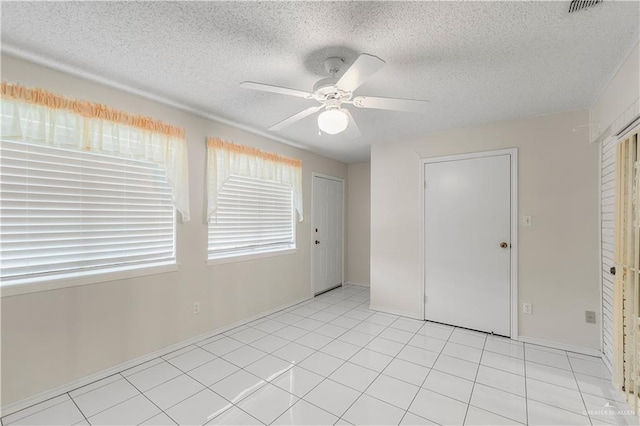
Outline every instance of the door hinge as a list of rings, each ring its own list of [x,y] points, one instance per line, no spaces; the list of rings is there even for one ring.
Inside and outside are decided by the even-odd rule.
[[[426,189],[427,185],[426,180],[424,182],[424,189]]]
[[[424,303],[426,304],[428,300],[428,298],[425,294],[424,299]]]

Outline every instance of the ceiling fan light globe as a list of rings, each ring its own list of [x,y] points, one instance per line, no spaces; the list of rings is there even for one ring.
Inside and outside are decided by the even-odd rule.
[[[319,114],[317,119],[318,125],[321,131],[328,134],[337,134],[344,131],[348,126],[349,122],[349,118],[347,114],[340,109],[336,108],[337,109],[328,109]]]

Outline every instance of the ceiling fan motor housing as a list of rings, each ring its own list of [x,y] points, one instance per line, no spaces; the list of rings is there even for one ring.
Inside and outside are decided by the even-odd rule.
[[[339,99],[327,99],[329,100],[325,101],[325,107],[327,110],[332,109],[340,109],[341,104],[341,100]]]
[[[338,79],[335,77],[330,77],[319,80],[315,83],[313,87],[313,92],[320,95],[324,95],[331,92],[336,90],[335,84],[337,83]]]
[[[333,99],[338,99],[342,101],[346,101],[350,99],[352,95],[351,92],[346,92],[337,88],[336,83],[338,82],[338,78],[334,77],[330,77],[328,78],[322,79],[315,83],[313,88],[314,96],[317,100],[322,102]]]

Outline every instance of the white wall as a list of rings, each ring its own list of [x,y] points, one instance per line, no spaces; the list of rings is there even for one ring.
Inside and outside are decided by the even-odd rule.
[[[1,298],[2,323],[2,406],[14,402],[181,341],[296,300],[310,297],[310,237],[311,173],[317,172],[347,179],[347,166],[341,163],[184,112],[149,100],[10,57],[2,56],[2,79],[43,88],[69,96],[100,103],[135,114],[147,115],[186,128],[189,148],[191,222],[177,225],[177,251],[180,270],[176,272]],[[298,224],[296,254],[206,267],[207,228],[204,214],[205,142],[206,136],[215,136],[302,160],[305,221]],[[193,301],[200,301],[201,309],[199,316],[192,313]]]
[[[602,92],[592,106],[590,110],[590,122],[592,131],[591,140],[595,140],[604,131],[619,117],[624,114],[636,114],[640,113],[640,62],[640,43],[637,43],[632,49],[627,57],[620,65]],[[615,131],[619,129],[612,129]]]
[[[370,281],[370,182],[370,162],[365,163],[353,163],[348,165],[347,194],[347,257],[346,282],[368,286]]]
[[[457,130],[413,139],[373,145],[371,163],[371,305],[420,318],[422,306],[421,295],[420,210],[420,159],[455,154],[515,147],[519,148],[519,215],[533,215],[533,227],[519,229],[519,301],[533,304],[533,315],[519,314],[519,335],[569,345],[598,350],[600,346],[599,325],[585,323],[585,309],[600,312],[599,288],[598,207],[598,146],[588,145],[588,130],[573,132],[574,127],[588,122],[588,111],[579,110]]]

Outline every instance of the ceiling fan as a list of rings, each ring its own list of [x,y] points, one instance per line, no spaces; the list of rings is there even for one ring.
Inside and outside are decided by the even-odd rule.
[[[349,68],[338,78],[344,66],[343,58],[331,57],[325,60],[324,66],[330,77],[319,80],[313,87],[313,92],[309,92],[283,87],[248,81],[242,82],[239,87],[250,89],[294,96],[317,101],[320,105],[310,107],[269,127],[269,131],[278,131],[296,122],[322,110],[317,119],[320,131],[329,134],[337,134],[344,131],[346,136],[354,139],[362,134],[348,109],[343,108],[343,104],[350,104],[358,108],[366,108],[403,111],[420,113],[425,111],[429,101],[407,99],[364,96],[353,96],[353,92],[370,77],[386,64],[383,60],[373,55],[361,54]]]

